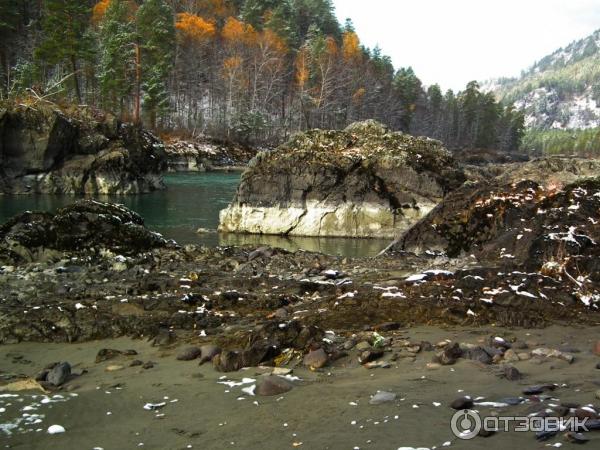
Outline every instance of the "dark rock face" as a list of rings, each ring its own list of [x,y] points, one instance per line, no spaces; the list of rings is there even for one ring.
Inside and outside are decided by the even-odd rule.
[[[448,192],[462,184],[464,176],[450,153],[443,148],[440,142],[391,132],[376,122],[369,121],[352,125],[343,131],[314,130],[298,135],[275,151],[260,154],[251,161],[249,169],[244,173],[235,199],[230,207],[221,213],[220,230],[228,232],[311,236],[393,237],[412,225],[431,210]]]
[[[47,252],[80,251],[96,247],[108,249],[124,254],[136,254],[154,248],[166,246],[166,242],[160,235],[145,228],[143,219],[136,213],[120,205],[104,203],[91,200],[83,200],[61,209],[56,214],[27,212],[14,217],[0,227],[0,261],[4,260],[17,263],[33,261]]]
[[[69,193],[136,194],[164,188],[160,174],[166,167],[166,156],[163,144],[152,134],[131,125],[119,123],[113,116],[100,117],[97,113],[84,109],[66,112],[42,103],[31,107],[11,105],[0,107],[0,194],[55,193]]]
[[[560,190],[547,190],[535,182],[525,181],[511,185],[480,183],[464,186],[453,192],[421,222],[405,233],[390,249],[420,253],[426,251],[441,251],[452,257],[457,257],[463,254],[474,254],[481,262],[523,265],[530,270],[540,270],[546,263],[555,262],[559,264],[568,257],[577,257],[586,268],[586,273],[594,273],[595,256],[600,255],[598,244],[600,237],[600,179],[590,179],[571,184]]]

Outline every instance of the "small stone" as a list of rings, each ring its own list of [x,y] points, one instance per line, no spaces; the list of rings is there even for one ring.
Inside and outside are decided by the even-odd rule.
[[[467,359],[480,362],[481,363],[487,365],[491,364],[493,360],[491,356],[481,347],[475,347],[467,349],[463,352],[463,356]]]
[[[524,395],[538,395],[543,393],[544,392],[548,391],[552,391],[556,389],[557,385],[553,384],[548,384],[544,385],[538,385],[530,386],[524,389],[523,392]]]
[[[593,352],[596,356],[600,356],[600,341],[597,341],[594,346],[593,348]]]
[[[382,349],[370,349],[372,350],[367,350],[361,353],[358,359],[361,365],[362,364],[363,364],[371,362],[383,356],[384,352]]]
[[[597,412],[593,409],[589,407],[582,407],[577,409],[573,413],[575,417],[576,417],[583,420],[585,419],[589,419],[594,420],[598,418],[598,416]]]
[[[150,369],[154,367],[154,363],[150,361],[147,362],[142,365],[143,370],[144,369]]]
[[[327,353],[321,348],[309,352],[306,356],[305,354],[303,361],[303,364],[311,369],[319,369],[323,367],[327,364],[329,359]]]
[[[189,361],[197,359],[201,354],[202,353],[201,349],[195,346],[191,346],[183,349],[177,354],[176,359],[180,361]]]
[[[57,364],[50,369],[46,377],[46,381],[51,384],[55,386],[60,386],[65,383],[71,374],[71,365],[67,362],[63,362]]]
[[[217,346],[212,344],[207,344],[200,347],[201,353],[200,362],[199,364],[201,365],[212,360],[215,356],[221,353],[221,349]]]
[[[523,376],[519,370],[515,367],[511,365],[507,365],[503,367],[503,374],[506,379],[510,381],[515,381],[519,380],[523,378]]]
[[[436,362],[442,365],[451,365],[455,364],[458,359],[462,356],[462,351],[458,343],[453,343],[455,344],[445,346],[443,350],[435,355],[432,362]]]
[[[365,351],[371,348],[371,344],[369,342],[365,341],[362,341],[357,344],[356,345],[356,349],[361,352]]]
[[[140,360],[133,360],[132,362],[131,360],[130,367],[140,366],[143,365],[143,362]]]
[[[64,427],[60,425],[51,425],[47,430],[48,434],[58,434],[65,433],[65,431],[66,431]]]
[[[514,350],[510,349],[508,349],[504,354],[504,361],[509,363],[518,362],[520,359],[518,355]]]
[[[393,402],[396,398],[396,394],[394,393],[383,391],[379,391],[370,399],[369,403],[373,405],[376,405],[388,402]]]
[[[350,350],[356,346],[356,342],[353,338],[346,340],[343,345],[344,350]]]
[[[576,432],[570,431],[565,434],[565,438],[569,441],[574,443],[581,444],[588,442],[590,440],[584,434]]]
[[[391,364],[389,362],[385,361],[373,361],[363,365],[366,369],[385,368],[390,368]]]
[[[531,358],[531,354],[527,352],[521,352],[517,354],[517,355],[520,361],[524,361],[532,359]]]
[[[114,372],[119,371],[124,369],[124,366],[120,365],[110,365],[106,367],[105,371],[108,372]]]
[[[441,364],[437,363],[436,363],[431,362],[426,364],[426,368],[430,370],[436,370],[441,368],[442,366]]]
[[[273,396],[283,394],[288,392],[294,387],[292,383],[284,378],[274,375],[270,375],[263,378],[257,385],[255,393],[260,396]]]
[[[596,369],[600,370],[600,363],[597,363],[596,365]]]
[[[469,409],[473,407],[474,403],[471,397],[467,396],[466,396],[455,399],[450,405],[450,407],[456,410],[460,410]]]
[[[111,349],[104,348],[104,349],[99,350],[95,359],[95,362],[98,363],[106,361],[114,358],[121,355],[123,353],[119,350]]]
[[[292,369],[280,367],[274,367],[271,373],[273,375],[278,375],[282,376],[284,375],[288,375],[292,373]]]

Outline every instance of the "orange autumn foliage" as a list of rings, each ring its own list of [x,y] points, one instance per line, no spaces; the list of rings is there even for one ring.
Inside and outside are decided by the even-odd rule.
[[[342,53],[345,60],[351,60],[356,59],[360,56],[361,52],[360,45],[360,41],[356,33],[350,31],[343,33]]]
[[[283,39],[281,39],[274,31],[267,29],[259,36],[259,45],[263,48],[268,48],[277,53],[281,55],[286,54],[288,49]]]
[[[238,56],[233,56],[224,60],[223,65],[224,70],[226,74],[231,74],[233,73],[241,66],[242,62],[242,58]]]
[[[225,40],[231,44],[242,43],[242,44],[251,45],[255,44],[258,40],[258,34],[253,27],[240,21],[233,17],[228,17],[222,30],[222,35]]]
[[[333,37],[329,36],[326,39],[326,51],[328,55],[332,56],[336,56],[338,53],[339,49],[336,41]]]
[[[92,23],[97,25],[101,22],[104,17],[109,6],[111,0],[102,0],[96,4],[93,9],[92,16]]]
[[[186,38],[198,42],[206,41],[212,38],[216,35],[216,28],[214,23],[194,14],[185,13],[181,13],[177,15],[176,29],[182,34],[180,35]]]
[[[309,63],[308,58],[308,48],[304,47],[300,49],[297,55],[295,64],[296,66],[296,81],[299,87],[303,88],[308,80],[309,76],[309,71],[308,67]]]

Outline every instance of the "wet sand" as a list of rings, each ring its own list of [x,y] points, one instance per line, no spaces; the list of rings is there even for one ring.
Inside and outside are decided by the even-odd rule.
[[[70,344],[26,343],[0,346],[0,375],[17,374],[33,376],[50,362],[69,361],[75,372],[88,371],[48,396],[50,401],[41,402],[45,395],[40,392],[16,392],[14,398],[0,392],[0,422],[3,427],[26,414],[42,414],[41,423],[22,423],[9,434],[0,430],[0,447],[20,449],[184,449],[188,448],[209,449],[240,448],[245,449],[397,449],[401,447],[450,448],[472,449],[541,448],[558,443],[564,448],[576,447],[560,435],[547,442],[537,442],[532,433],[499,433],[489,438],[478,437],[471,441],[459,441],[450,431],[450,420],[454,412],[448,405],[462,395],[480,396],[492,401],[521,395],[523,387],[543,383],[556,383],[561,385],[552,395],[564,402],[598,403],[593,394],[600,388],[600,371],[594,368],[600,360],[591,350],[599,335],[600,327],[581,328],[553,326],[542,330],[510,330],[491,327],[443,329],[417,326],[394,334],[415,341],[437,342],[445,339],[476,344],[491,336],[516,337],[519,341],[552,348],[568,347],[577,351],[573,365],[558,359],[520,361],[513,364],[526,376],[519,382],[498,378],[498,365],[484,366],[461,358],[457,364],[432,370],[426,368],[434,353],[421,351],[416,358],[400,358],[388,369],[365,369],[352,357],[343,358],[317,373],[298,367],[292,373],[301,379],[289,393],[273,397],[251,396],[241,390],[255,383],[232,387],[218,383],[227,380],[257,379],[270,369],[252,368],[229,374],[217,373],[209,363],[199,367],[197,361],[183,362],[174,358],[180,347],[158,348],[145,341],[122,339]],[[138,356],[123,356],[96,364],[95,356],[101,348],[136,349]],[[370,398],[379,390],[397,393],[395,401],[378,405],[369,405]],[[527,410],[531,404],[498,409],[499,413],[520,415]],[[599,448],[600,432],[591,432],[586,448]],[[154,368],[128,367],[133,359],[155,362]],[[53,424],[62,425],[66,432],[50,435],[46,430]],[[166,402],[165,406],[155,411],[144,410],[144,404]],[[122,370],[107,373],[106,368],[115,365],[125,366]],[[477,407],[483,414],[492,411],[487,407]]]

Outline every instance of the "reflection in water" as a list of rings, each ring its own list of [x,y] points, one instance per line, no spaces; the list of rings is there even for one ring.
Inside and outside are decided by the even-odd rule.
[[[391,240],[375,239],[329,238],[320,238],[288,236],[289,237],[266,235],[234,234],[218,234],[218,241],[220,246],[239,246],[243,245],[258,246],[264,245],[281,248],[291,251],[295,251],[301,249],[312,252],[317,252],[327,254],[353,257],[368,256],[375,256],[389,244]]]
[[[233,198],[239,182],[240,174],[234,173],[180,173],[164,176],[168,189],[150,194],[127,196],[109,196],[101,195],[93,197],[101,201],[121,203],[140,214],[148,227],[181,244],[191,243],[212,246],[250,245],[255,246],[267,245],[293,251],[301,249],[335,255],[350,256],[374,256],[388,244],[389,240],[373,239],[312,238],[226,234],[211,233],[201,234],[195,233],[199,227],[214,231],[218,227],[219,211],[225,208]],[[69,195],[33,195],[31,196],[0,196],[0,224],[15,215],[28,210],[53,211],[73,202],[81,197]]]

